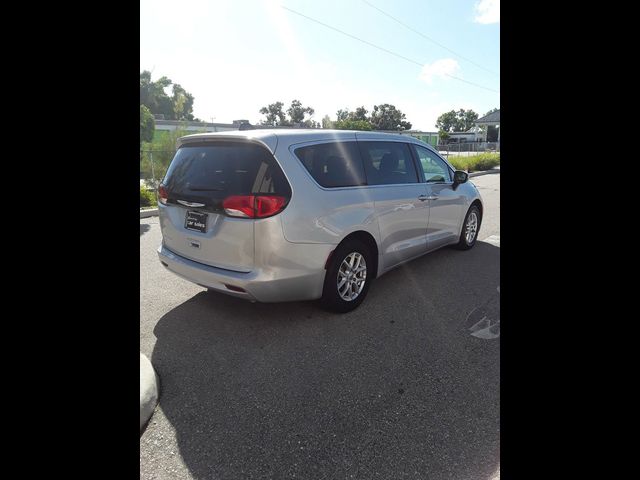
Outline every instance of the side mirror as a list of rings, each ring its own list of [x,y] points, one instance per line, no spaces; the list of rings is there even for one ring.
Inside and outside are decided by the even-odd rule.
[[[468,173],[461,170],[456,170],[454,173],[454,184],[462,184],[468,181]]]

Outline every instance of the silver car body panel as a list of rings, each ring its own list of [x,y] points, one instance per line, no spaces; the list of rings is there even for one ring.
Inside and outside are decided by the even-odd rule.
[[[255,242],[254,268],[249,272],[240,272],[219,268],[193,261],[175,253],[163,243],[158,250],[160,260],[174,273],[201,286],[242,298],[264,302],[273,302],[318,299],[322,294],[326,261],[334,246],[325,244],[295,244],[287,241],[282,234],[281,220],[278,215],[265,219],[255,220],[255,238],[260,240]],[[237,292],[226,286],[244,289],[246,293]]]
[[[172,249],[176,242],[189,242],[203,233],[179,230],[184,214],[172,205],[176,213],[172,215],[163,205],[159,205],[160,219],[164,240],[158,251],[161,261],[173,272],[202,286],[243,298],[265,302],[318,299],[322,296],[326,264],[330,254],[343,239],[355,232],[365,232],[372,237],[378,248],[378,276],[401,264],[434,250],[458,241],[469,206],[476,200],[482,202],[478,191],[470,181],[454,187],[452,183],[424,183],[328,188],[319,185],[295,155],[295,149],[307,145],[339,141],[393,141],[419,145],[433,151],[451,170],[455,170],[433,147],[410,136],[369,132],[273,129],[189,135],[180,139],[179,145],[195,140],[204,141],[244,140],[263,145],[273,153],[291,186],[292,194],[288,206],[276,216],[257,220],[225,217],[212,223],[212,230],[220,223],[223,227],[218,232],[222,247],[208,251],[202,250],[189,256],[178,254]],[[238,228],[253,225],[253,235],[242,235]],[[233,248],[234,265],[225,265],[224,258]],[[243,289],[246,293],[230,290],[224,284]]]
[[[194,209],[180,205],[168,205],[158,204],[159,218],[164,244],[171,250],[190,260],[216,267],[241,272],[250,272],[254,265],[254,223],[245,219],[226,217],[225,215],[210,213],[207,225],[207,231],[203,233],[185,228],[185,218],[186,212]]]

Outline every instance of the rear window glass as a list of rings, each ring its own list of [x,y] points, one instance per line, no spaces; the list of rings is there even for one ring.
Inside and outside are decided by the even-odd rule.
[[[230,195],[265,194],[291,195],[290,187],[281,169],[270,152],[263,147],[254,144],[241,142],[222,142],[214,144],[210,143],[186,144],[179,148],[167,171],[163,183],[171,196],[179,196],[217,198],[223,198]]]
[[[370,185],[415,183],[418,183],[418,177],[408,144],[396,142],[360,141],[359,145],[366,172],[367,178]]]
[[[366,185],[366,180],[362,163],[357,147],[356,142],[332,142],[312,145],[295,149],[294,153],[317,182],[324,187],[342,187]]]

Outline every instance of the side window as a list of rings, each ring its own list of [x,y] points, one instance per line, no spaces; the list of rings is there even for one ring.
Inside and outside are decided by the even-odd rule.
[[[417,183],[419,182],[417,174],[408,144],[396,142],[360,141],[358,143],[362,157],[369,185],[394,184]]]
[[[332,142],[312,145],[295,149],[294,153],[317,182],[324,187],[341,187],[367,185],[362,163],[356,142]]]
[[[446,164],[436,154],[425,148],[417,145],[414,145],[418,157],[424,173],[426,183],[433,183],[452,182],[451,177],[450,170]]]

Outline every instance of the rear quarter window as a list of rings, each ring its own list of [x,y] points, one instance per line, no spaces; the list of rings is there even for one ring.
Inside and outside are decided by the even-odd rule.
[[[299,147],[293,151],[296,156],[319,185],[329,188],[356,186],[366,185],[366,179],[362,162],[356,142],[332,142]]]

